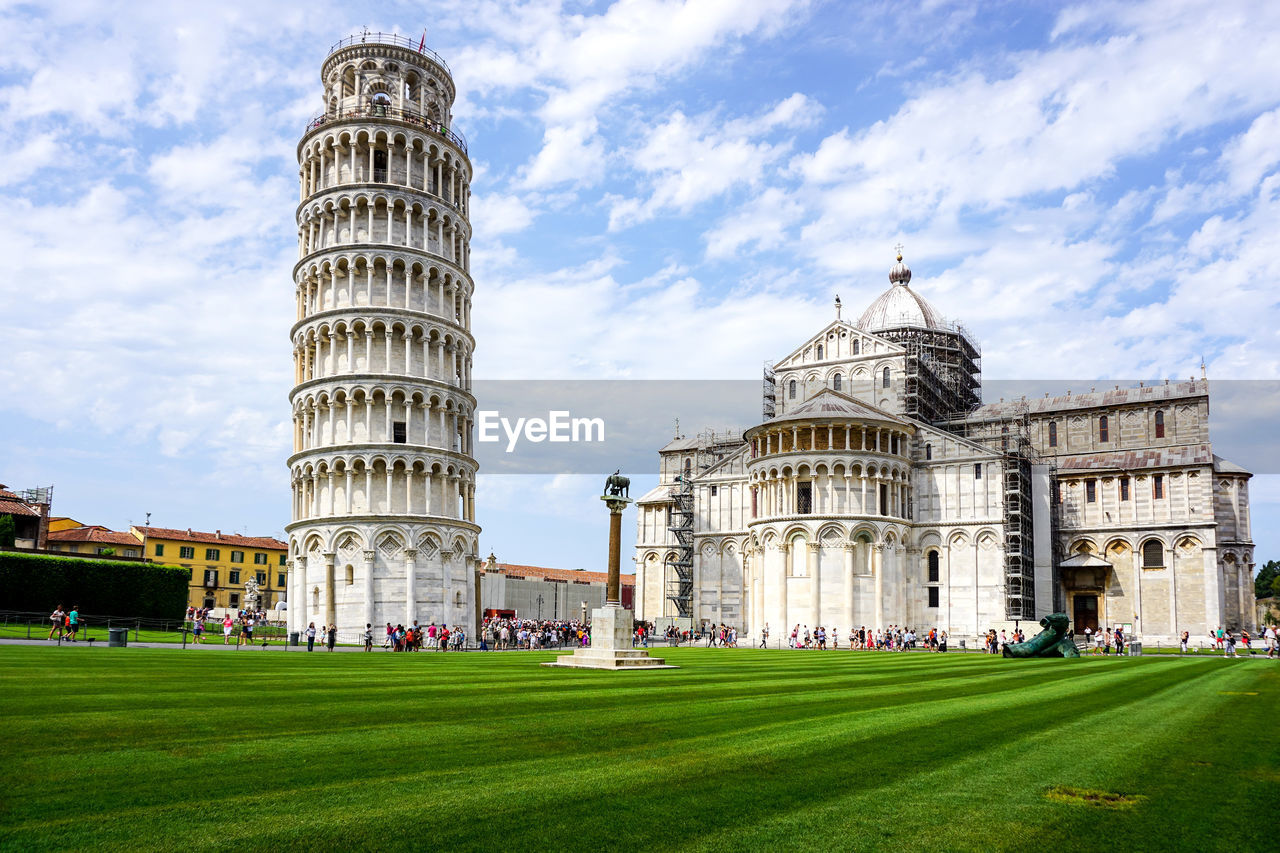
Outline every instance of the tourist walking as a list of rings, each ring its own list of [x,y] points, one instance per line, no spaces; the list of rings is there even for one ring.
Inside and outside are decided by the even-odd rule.
[[[769,635],[769,627],[767,623],[762,627],[761,636],[760,648],[767,648],[767,643]]]
[[[1274,625],[1268,625],[1264,633],[1264,639],[1267,650],[1267,655],[1268,659],[1273,659],[1280,650],[1280,634],[1278,634]]]
[[[1189,632],[1185,630],[1180,634],[1180,653],[1185,654],[1188,652],[1189,636]]]
[[[328,627],[327,640],[327,645],[328,651],[332,652],[334,650],[336,643],[336,625],[331,625]]]
[[[305,632],[307,639],[307,651],[309,652],[313,651],[317,630],[314,622],[310,622],[308,627]]]
[[[47,639],[52,639],[56,631],[59,641],[62,638],[66,613],[63,609],[61,604],[58,604],[51,616],[49,617],[52,623],[50,632]]]
[[[74,605],[67,615],[67,636],[71,642],[76,642],[79,625],[80,615],[78,609],[78,605]]]
[[[233,621],[229,611],[224,617],[223,624],[224,645],[227,645],[232,631]]]
[[[367,652],[371,652],[373,647],[373,632],[371,623],[367,623],[363,638],[365,650]]]

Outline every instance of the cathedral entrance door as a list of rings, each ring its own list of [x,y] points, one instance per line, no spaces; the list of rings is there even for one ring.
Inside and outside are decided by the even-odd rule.
[[[1082,634],[1087,627],[1096,632],[1099,626],[1098,619],[1098,596],[1091,594],[1075,594],[1073,598],[1073,626],[1077,634]]]

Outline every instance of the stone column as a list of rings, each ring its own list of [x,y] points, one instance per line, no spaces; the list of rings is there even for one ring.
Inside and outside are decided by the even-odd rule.
[[[323,556],[324,562],[324,595],[325,623],[331,625],[336,623],[336,612],[334,578],[334,572],[335,552],[325,552]]]
[[[453,555],[453,551],[443,548],[440,552],[441,566],[441,584],[443,600],[443,621],[448,624],[450,619],[452,604],[452,581],[450,569],[450,565]]]
[[[406,601],[405,618],[405,626],[411,626],[416,616],[417,592],[416,577],[418,552],[415,548],[404,549],[406,579],[405,584],[405,597]]]
[[[808,543],[807,552],[807,572],[810,577],[810,613],[811,627],[815,630],[821,623],[821,600],[820,555],[820,542]]]
[[[877,631],[884,627],[883,603],[883,553],[885,549],[885,543],[875,543],[873,547],[872,560],[872,569],[874,576],[874,593],[875,597],[874,608],[874,626]]]
[[[1142,583],[1141,552],[1140,547],[1134,547],[1131,552],[1134,585],[1133,590],[1132,611],[1134,619],[1133,632],[1134,636],[1129,639],[1141,639],[1145,626],[1142,619]],[[1124,621],[1123,617],[1129,614],[1120,614],[1120,621]]]
[[[854,628],[854,558],[855,544],[844,544],[844,585],[843,614],[844,624]]]
[[[780,553],[779,568],[777,575],[778,582],[777,605],[779,614],[778,623],[778,629],[789,633],[791,626],[789,622],[787,589],[788,585],[790,550],[790,544],[784,543],[777,547]]]
[[[296,561],[286,561],[286,574],[287,632],[300,632],[305,626],[299,627],[299,623],[302,600],[298,593],[298,566]]]
[[[364,619],[367,624],[375,624],[374,574],[376,554],[376,550],[366,550],[362,552],[364,561],[363,574],[364,598]]]

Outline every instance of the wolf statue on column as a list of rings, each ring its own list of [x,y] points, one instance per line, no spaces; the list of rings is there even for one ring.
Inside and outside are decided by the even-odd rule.
[[[1006,643],[1003,649],[1003,657],[1010,658],[1053,657],[1080,657],[1079,652],[1074,643],[1067,634],[1069,620],[1065,613],[1058,612],[1049,615],[1040,620],[1040,624],[1045,630],[1023,643],[1010,644]]]

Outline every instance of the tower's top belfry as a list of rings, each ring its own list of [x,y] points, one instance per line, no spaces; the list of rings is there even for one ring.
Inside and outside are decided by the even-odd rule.
[[[452,108],[456,93],[451,71],[443,58],[422,43],[398,34],[364,32],[346,38],[333,45],[321,68],[325,112],[312,123],[313,127],[332,119],[358,115],[371,115],[423,125],[447,137],[466,153],[466,141],[452,129]]]

